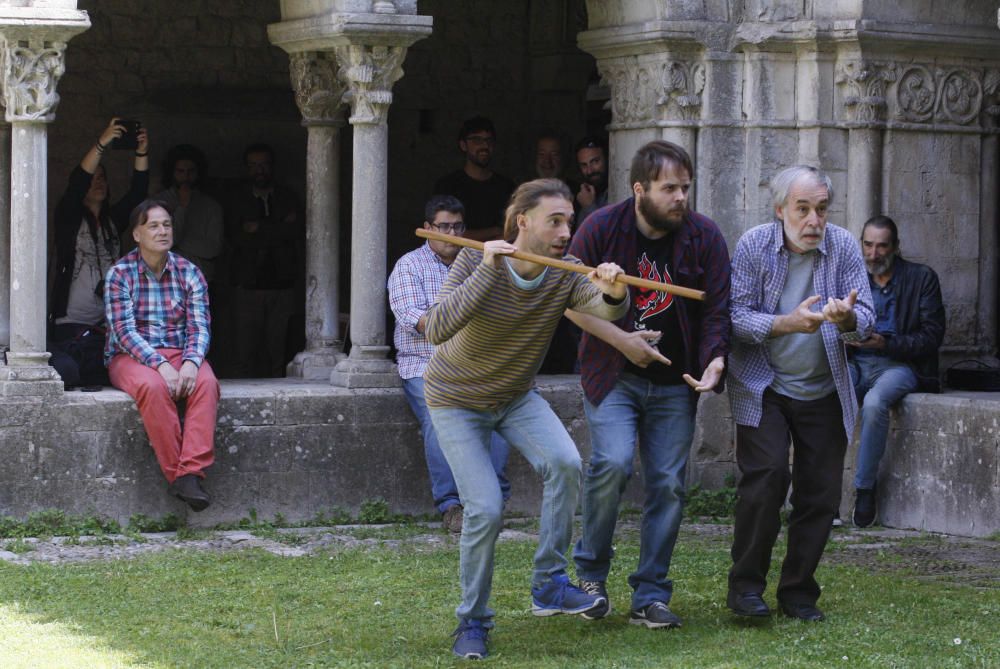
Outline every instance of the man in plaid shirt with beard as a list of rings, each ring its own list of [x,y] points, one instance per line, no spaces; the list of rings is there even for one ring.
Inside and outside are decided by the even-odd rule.
[[[201,485],[204,469],[214,462],[214,433],[220,389],[214,373],[205,358],[210,342],[207,284],[200,270],[192,263],[169,251],[173,243],[172,219],[165,203],[148,199],[135,208],[130,217],[130,228],[138,247],[118,261],[107,273],[104,290],[108,328],[105,358],[112,384],[136,399],[146,431],[161,468],[170,485],[169,492],[188,504],[196,512],[208,507],[210,498]],[[187,400],[183,431],[178,417],[177,402]]]

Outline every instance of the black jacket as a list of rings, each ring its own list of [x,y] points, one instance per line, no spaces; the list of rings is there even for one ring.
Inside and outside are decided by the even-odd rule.
[[[922,392],[940,392],[940,383],[938,367],[938,351],[943,341],[945,330],[945,312],[938,278],[934,270],[925,265],[907,261],[897,256],[893,263],[893,278],[892,287],[896,302],[896,335],[886,337],[885,353],[891,359],[909,363],[914,370],[919,382],[918,390]]]
[[[54,218],[54,230],[56,257],[55,278],[50,303],[50,322],[66,315],[70,287],[76,256],[76,242],[81,223],[84,219],[84,198],[90,187],[92,176],[78,164],[71,173],[66,190],[56,207]],[[133,171],[129,192],[110,208],[111,223],[115,228],[114,233],[119,236],[127,229],[130,211],[147,197],[149,184],[149,171]],[[98,231],[90,230],[95,237]]]

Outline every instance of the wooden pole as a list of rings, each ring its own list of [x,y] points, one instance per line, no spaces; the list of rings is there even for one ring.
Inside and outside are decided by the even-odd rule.
[[[623,274],[618,276],[616,280],[628,285],[649,290],[654,290],[701,301],[705,299],[705,292],[677,285],[658,282]],[[508,255],[510,257],[564,270],[588,275],[594,268],[579,264],[521,251],[516,251]],[[452,244],[481,251],[483,250],[483,242],[437,232],[419,227],[415,232],[418,237]]]

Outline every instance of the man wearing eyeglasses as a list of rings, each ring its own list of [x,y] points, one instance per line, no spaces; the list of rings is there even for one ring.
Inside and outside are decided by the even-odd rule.
[[[398,367],[407,400],[421,427],[433,498],[445,528],[456,534],[462,530],[463,511],[454,477],[442,452],[426,406],[423,375],[434,349],[424,335],[427,310],[434,302],[461,247],[447,242],[428,240],[424,245],[400,258],[388,279],[389,302],[396,320],[394,335]],[[447,195],[435,195],[426,203],[424,229],[462,237],[465,232],[464,206],[457,198]],[[491,444],[491,459],[505,501],[510,497],[510,484],[504,473],[510,445],[494,432]]]
[[[466,159],[462,168],[438,180],[434,188],[434,193],[451,195],[457,198],[465,207],[465,222],[467,226],[467,237],[480,241],[496,239],[501,236],[505,209],[515,186],[511,180],[491,170],[489,166],[496,144],[496,132],[493,122],[485,117],[479,116],[465,120],[459,133],[458,144]]]

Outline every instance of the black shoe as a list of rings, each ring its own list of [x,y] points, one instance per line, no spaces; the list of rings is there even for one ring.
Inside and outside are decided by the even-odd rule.
[[[682,622],[680,618],[670,610],[664,602],[657,601],[639,609],[633,609],[630,614],[629,621],[630,624],[641,625],[651,629],[666,628],[677,628],[681,627]]]
[[[581,579],[579,583],[579,588],[590,595],[604,598],[604,603],[594,607],[582,613],[581,616],[586,619],[593,620],[606,617],[611,611],[611,605],[604,581],[590,581]]]
[[[192,510],[196,512],[202,511],[210,505],[211,500],[209,494],[201,487],[200,477],[193,474],[187,474],[177,478],[168,488],[168,492],[178,498],[187,503]]]
[[[727,598],[727,606],[731,609],[733,613],[739,616],[750,617],[766,617],[770,615],[771,611],[759,593],[752,592],[740,593],[730,591]]]
[[[865,528],[870,526],[875,522],[877,511],[876,492],[875,488],[869,489],[862,489],[860,488],[856,490],[856,497],[855,506],[853,514],[853,521],[854,525],[860,528]]]
[[[787,616],[805,621],[815,622],[824,621],[825,615],[815,605],[799,603],[780,603],[780,607],[783,613]]]

